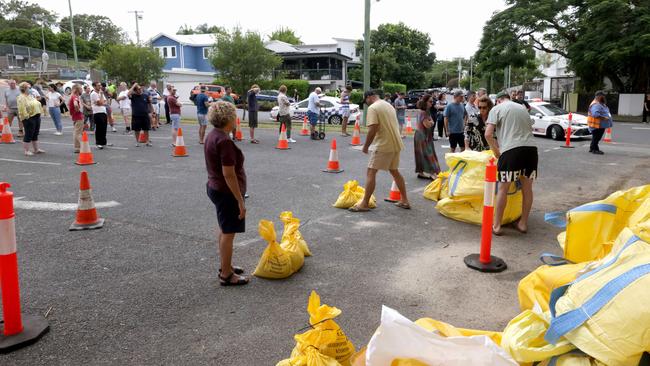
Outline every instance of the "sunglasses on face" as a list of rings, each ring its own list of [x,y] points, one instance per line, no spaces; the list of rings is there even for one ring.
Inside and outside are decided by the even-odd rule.
[[[478,108],[481,110],[486,109],[488,109],[488,106],[480,106],[480,104]]]

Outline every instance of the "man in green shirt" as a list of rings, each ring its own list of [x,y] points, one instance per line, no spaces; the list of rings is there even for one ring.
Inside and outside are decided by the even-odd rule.
[[[224,101],[232,103],[234,106],[235,102],[234,99],[231,94],[232,90],[230,86],[226,86],[225,89],[225,93],[221,98],[222,101]]]

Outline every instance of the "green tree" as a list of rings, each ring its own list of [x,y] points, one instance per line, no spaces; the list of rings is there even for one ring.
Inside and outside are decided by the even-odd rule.
[[[57,14],[45,9],[38,4],[34,4],[19,0],[10,0],[8,1],[0,0],[0,30],[5,29],[29,29],[38,26],[40,27],[41,22],[43,22],[47,25],[56,24]]]
[[[230,33],[222,33],[217,35],[217,41],[214,47],[211,59],[211,63],[218,72],[219,77],[224,80],[234,88],[237,92],[242,93],[248,90],[252,84],[264,79],[271,79],[272,71],[282,63],[281,58],[265,48],[261,36],[257,33],[249,31],[243,32],[240,28],[236,28]]]
[[[100,15],[78,14],[74,14],[73,19],[76,36],[87,41],[94,41],[103,46],[108,45],[125,43],[128,38],[123,30],[112,22],[108,17]],[[67,16],[60,20],[58,24],[59,28],[69,32],[70,24],[70,18]]]
[[[370,54],[371,76],[374,85],[378,85],[382,81],[395,82],[405,84],[410,88],[421,87],[428,85],[425,75],[425,71],[429,70],[435,61],[435,54],[430,51],[431,40],[428,34],[408,27],[403,23],[397,24],[383,24],[371,32],[370,38],[371,46]],[[357,47],[363,52],[363,43],[359,42]]]
[[[203,34],[213,34],[222,33],[225,31],[221,27],[214,25],[210,26],[206,23],[202,23],[204,24],[200,24],[194,28],[186,24],[182,25],[176,33],[176,34],[180,35]]]
[[[130,44],[128,45],[112,45],[101,51],[93,64],[107,73],[109,77],[129,82],[134,80],[143,83],[153,80],[160,79],[163,75],[162,71],[165,61],[156,51],[149,47],[142,47]]]
[[[294,45],[298,45],[303,44],[301,40],[292,29],[283,27],[281,27],[276,30],[269,36],[269,40],[276,40],[288,43]]]

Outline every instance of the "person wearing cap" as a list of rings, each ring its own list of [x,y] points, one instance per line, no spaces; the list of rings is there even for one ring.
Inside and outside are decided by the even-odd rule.
[[[589,129],[592,135],[592,139],[589,152],[594,154],[601,155],[605,154],[599,149],[599,143],[603,136],[607,128],[611,128],[613,123],[612,122],[611,114],[606,104],[606,97],[604,91],[596,91],[594,99],[589,106],[587,120]]]
[[[314,91],[309,94],[308,101],[308,108],[307,115],[310,126],[310,137],[313,141],[317,139],[316,126],[320,117],[320,109],[321,105],[320,100],[320,95],[322,91],[320,87],[316,87]]]
[[[456,147],[459,147],[461,152],[465,150],[465,142],[464,133],[466,117],[467,113],[462,103],[465,94],[460,90],[457,90],[453,93],[454,101],[446,106],[444,110],[444,127],[449,137],[450,149],[452,153],[456,151]]]
[[[497,168],[498,172],[497,179],[499,183],[496,197],[495,214],[492,231],[494,235],[502,235],[501,223],[507,202],[509,189],[512,183],[521,182],[523,199],[521,217],[514,227],[517,231],[525,234],[528,229],[528,218],[533,204],[533,192],[532,185],[537,176],[538,154],[533,135],[529,114],[524,106],[511,101],[507,92],[503,91],[497,95],[498,104],[488,114],[485,136],[488,143],[498,162]]]
[[[367,123],[368,131],[362,152],[370,155],[367,171],[367,175],[364,198],[349,210],[353,212],[368,212],[370,199],[374,192],[376,183],[376,175],[379,170],[386,170],[390,172],[401,194],[401,200],[395,204],[399,207],[405,209],[411,209],[407,196],[404,178],[399,171],[400,154],[404,147],[400,134],[395,110],[392,105],[379,97],[375,91],[365,91],[364,100],[367,106]]]

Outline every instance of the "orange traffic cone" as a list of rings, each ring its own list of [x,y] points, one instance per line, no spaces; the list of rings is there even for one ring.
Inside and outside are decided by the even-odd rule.
[[[104,219],[100,218],[97,213],[93,199],[87,172],[82,170],[80,177],[80,188],[77,213],[75,222],[70,226],[69,230],[74,231],[96,229],[102,228],[104,223]]]
[[[12,144],[16,142],[13,137],[9,123],[8,118],[5,117],[3,126],[2,130],[2,134],[0,138],[0,143],[7,144]]]
[[[300,134],[302,136],[309,136],[310,134],[308,126],[308,122],[307,117],[305,114],[303,121],[302,128]]]
[[[138,142],[141,143],[147,143],[147,137],[145,135],[145,131],[141,130],[139,133]]]
[[[358,119],[355,123],[354,127],[353,134],[350,144],[351,145],[355,146],[359,146],[362,145],[360,137],[360,129],[358,121]]]
[[[606,143],[611,143],[612,141],[612,137],[611,128],[607,128],[606,131],[603,141]]]
[[[336,139],[333,139],[331,144],[331,148],[327,169],[322,171],[329,173],[340,173],[344,171],[340,168],[337,148]]]
[[[241,128],[240,118],[239,117],[237,118],[236,127],[235,140],[238,141],[242,141],[243,139],[243,134]]]
[[[279,137],[278,144],[275,149],[285,150],[290,149],[288,145],[287,135],[286,130],[286,125],[282,124],[281,131]]]
[[[88,165],[97,164],[94,161],[92,152],[91,152],[86,131],[83,131],[82,136],[79,155],[76,163],[74,164],[81,165]]]
[[[414,131],[412,127],[411,119],[410,115],[408,116],[407,117],[407,121],[405,130],[405,134],[409,135],[413,133]]]
[[[396,202],[401,201],[401,194],[394,180],[393,180],[390,191],[389,197],[385,199],[385,201],[390,202]]]
[[[182,132],[182,128],[178,127],[177,135],[174,149],[172,155],[172,156],[177,157],[186,157],[188,156],[184,142],[184,140]]]

